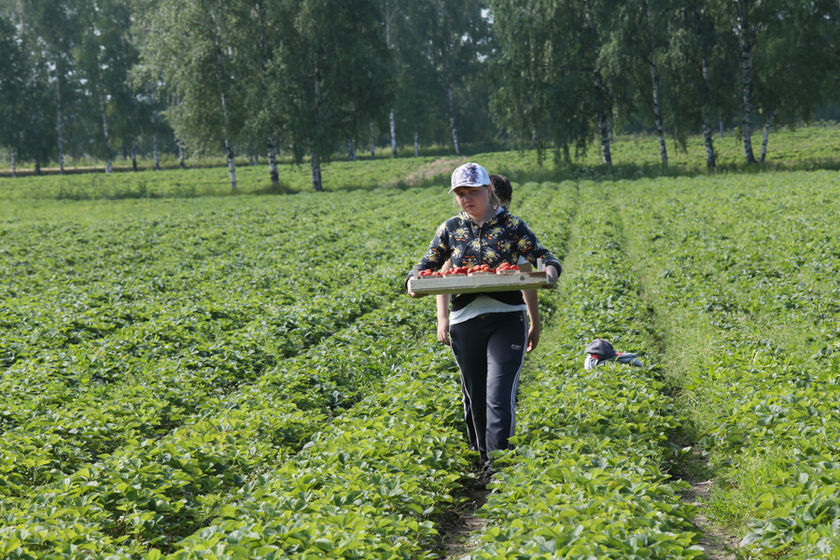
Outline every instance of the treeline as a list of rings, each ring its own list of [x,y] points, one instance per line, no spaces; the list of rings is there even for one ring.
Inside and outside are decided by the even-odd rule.
[[[495,141],[534,147],[569,162],[597,139],[604,164],[611,165],[610,141],[615,131],[650,130],[658,134],[661,163],[668,165],[667,136],[683,143],[689,133],[704,133],[707,166],[715,167],[714,128],[735,122],[742,133],[746,163],[764,160],[767,135],[774,126],[810,120],[818,108],[837,105],[840,80],[840,2],[833,0],[491,0],[145,0],[0,0],[0,145],[8,149],[14,172],[16,161],[33,161],[37,172],[46,161],[57,160],[63,172],[65,155],[101,158],[110,172],[114,158],[152,154],[157,167],[160,150],[178,154],[225,153],[234,190],[236,186],[234,158],[237,154],[267,154],[272,181],[277,184],[277,153],[311,161],[313,187],[321,189],[320,162],[339,153],[350,157],[387,142],[394,156],[401,147],[448,143],[458,155],[463,144]],[[764,128],[764,142],[757,157],[751,143],[753,130]]]

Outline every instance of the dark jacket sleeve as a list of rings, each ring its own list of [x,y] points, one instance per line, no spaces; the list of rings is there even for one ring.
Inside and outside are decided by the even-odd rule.
[[[530,229],[525,222],[517,218],[513,218],[518,221],[515,225],[517,251],[522,255],[535,267],[538,258],[542,258],[545,266],[551,266],[555,267],[559,276],[562,270],[560,262],[541,244],[536,236]]]
[[[417,272],[430,269],[437,270],[441,268],[446,261],[451,256],[450,235],[445,222],[437,229],[434,237],[431,242],[427,251],[417,266]],[[410,271],[405,280],[406,288],[408,280],[412,275],[414,271]]]

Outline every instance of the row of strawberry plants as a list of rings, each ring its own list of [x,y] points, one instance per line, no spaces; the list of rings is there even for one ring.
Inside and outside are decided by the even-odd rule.
[[[92,546],[101,553],[107,552],[110,543],[134,542],[135,552],[151,545],[167,550],[172,541],[202,525],[249,480],[259,480],[259,474],[280,464],[343,407],[349,406],[391,371],[414,359],[414,352],[403,346],[428,327],[428,319],[400,302],[373,313],[303,355],[286,361],[283,366],[263,375],[259,381],[226,398],[205,403],[205,415],[157,440],[139,439],[57,481],[32,489],[26,498],[3,500],[0,507],[5,526],[0,531],[0,541],[18,557],[34,554],[39,557],[62,558],[62,548],[69,542],[83,550]]]
[[[414,361],[386,381],[384,385],[311,440],[297,457],[243,493],[243,499],[225,508],[217,521],[178,544],[179,550],[170,558],[283,558],[287,557],[404,558],[436,557],[440,533],[432,522],[435,514],[452,506],[452,492],[460,488],[460,480],[469,474],[458,404],[457,378],[440,367],[453,368],[448,352],[429,355],[429,347],[413,348]],[[545,204],[558,195],[554,188],[538,189],[534,184],[521,189],[523,209],[546,212]],[[546,237],[560,240],[567,234],[570,203],[566,199],[552,222],[555,229]],[[426,307],[426,329],[431,331],[431,311],[427,304],[419,303],[420,309]],[[407,302],[406,306],[418,309],[418,302]]]
[[[18,522],[8,528],[6,544],[20,555],[26,555],[25,549],[61,553],[57,543],[71,542],[83,551],[98,543],[120,542],[131,535],[141,548],[153,543],[166,549],[170,541],[201,523],[238,483],[282,460],[284,454],[276,449],[276,439],[292,439],[280,443],[290,450],[321,424],[333,408],[351,403],[360,384],[375,383],[376,374],[388,370],[402,355],[399,347],[421,331],[415,322],[422,317],[392,307],[376,313],[301,356],[293,358],[242,391],[207,408],[216,412],[157,441],[140,440],[125,446],[94,464],[84,466],[58,483],[42,486],[29,504],[5,503],[6,519]],[[279,414],[290,402],[307,411],[300,419],[294,414]],[[76,505],[80,500],[86,505],[85,523],[80,522]],[[261,420],[250,427],[241,421],[252,415]],[[324,414],[308,414],[319,409]]]
[[[51,535],[60,535],[61,543],[80,551],[96,549],[96,543],[116,542],[129,534],[139,537],[139,543],[147,543],[157,535],[166,534],[170,539],[179,533],[166,523],[167,513],[176,518],[184,510],[192,510],[187,516],[206,515],[225,494],[224,484],[216,480],[225,477],[215,471],[199,468],[203,464],[215,460],[211,467],[223,470],[228,478],[236,483],[238,473],[253,472],[253,465],[238,471],[239,465],[230,468],[224,457],[235,457],[227,461],[245,461],[246,452],[237,451],[237,447],[224,445],[216,433],[227,431],[218,427],[231,425],[229,414],[223,418],[214,418],[202,424],[194,432],[190,429],[178,430],[161,444],[142,441],[119,452],[99,463],[83,467],[59,484],[47,485],[38,489],[38,496],[28,508],[15,510],[15,506],[6,500],[7,519],[18,519],[22,524],[10,527],[3,545],[21,555],[26,555],[25,548],[19,546],[26,536],[28,550],[40,551],[53,550],[56,555],[61,553]],[[293,376],[280,371],[275,377],[267,375],[249,392],[245,392],[235,401],[227,400],[219,410],[240,410],[252,402],[260,402],[263,383],[272,388],[294,386]],[[330,404],[346,400],[335,386],[335,382],[313,383]],[[189,497],[199,493],[195,485],[187,480],[204,480],[215,492],[182,503],[176,498],[183,487]],[[129,496],[117,504],[117,510],[123,513],[117,517],[101,505],[110,494],[113,502],[120,493],[112,489],[130,490]],[[330,343],[322,350],[314,353],[324,357],[325,363],[336,364]],[[254,433],[235,420],[230,430],[242,432],[240,438],[249,439]],[[360,351],[356,362],[360,370],[368,366],[369,350]],[[269,412],[277,411],[279,402],[286,402],[282,394],[264,409]],[[303,388],[312,388],[313,382],[311,373],[301,375]],[[97,520],[112,514],[106,531],[97,525]],[[158,458],[165,466],[144,463],[143,456]],[[78,509],[84,510],[89,526],[79,522]],[[182,468],[168,463],[177,460],[187,457]],[[282,430],[282,423],[275,416],[273,427]],[[243,416],[236,415],[237,421],[255,410],[246,408]],[[384,319],[372,327],[378,329],[388,324]],[[219,447],[217,455],[206,450],[215,446]],[[202,439],[196,436],[201,432],[213,434]],[[191,435],[179,441],[174,434]],[[261,423],[255,430],[261,434],[264,427]],[[414,324],[406,332],[418,332]],[[190,525],[185,523],[177,526],[183,530]],[[102,492],[89,490],[94,484]],[[402,342],[409,338],[409,334],[402,334]],[[346,334],[351,341],[356,339],[355,335]],[[313,404],[307,400],[306,407]]]
[[[535,558],[693,558],[702,555],[691,520],[692,508],[680,502],[679,484],[673,483],[662,469],[670,433],[677,427],[671,400],[663,394],[660,370],[654,366],[639,368],[609,364],[588,372],[583,370],[583,346],[596,335],[610,339],[621,349],[639,350],[646,362],[658,359],[649,313],[621,250],[620,226],[603,190],[591,184],[581,185],[580,208],[564,273],[551,297],[558,311],[543,338],[543,356],[524,371],[515,449],[496,456],[493,492],[479,513],[489,520],[470,559]]]
[[[245,380],[253,380],[283,357],[301,350],[395,294],[394,285],[400,273],[398,251],[384,249],[381,255],[390,263],[382,276],[358,275],[349,267],[335,273],[348,284],[300,304],[275,307],[268,301],[261,314],[252,294],[229,302],[227,307],[239,315],[258,315],[243,325],[227,329],[215,325],[223,322],[199,313],[162,338],[154,320],[126,326],[120,333],[85,345],[73,345],[71,367],[76,374],[68,379],[40,363],[42,357],[7,370],[3,380],[12,397],[4,402],[3,422],[7,444],[2,451],[6,477],[31,478],[31,485],[64,475],[131,440],[159,436],[192,416],[202,415],[204,400],[221,396]],[[297,287],[301,294],[312,288],[296,276],[297,284],[286,285],[286,293]],[[378,219],[382,227],[392,227],[393,215]],[[171,310],[172,319],[180,322],[184,308]],[[37,393],[28,397],[15,389],[28,387]],[[44,383],[36,383],[31,376],[38,376]],[[309,267],[315,277],[319,267]],[[355,238],[356,246],[365,241]],[[247,229],[250,221],[239,225]],[[325,263],[320,268],[334,268]]]
[[[658,183],[622,189],[622,195],[650,200],[645,210],[624,204],[624,218],[632,235],[634,260],[645,263],[644,279],[678,366],[686,403],[700,429],[699,442],[708,455],[718,483],[710,503],[710,515],[742,536],[740,552],[754,558],[833,558],[840,554],[840,537],[836,529],[840,511],[836,496],[840,483],[837,473],[840,396],[836,383],[840,374],[840,331],[836,319],[840,310],[840,245],[835,230],[839,215],[835,204],[840,188],[836,174],[817,172],[741,178],[737,181],[713,179],[673,182],[665,195]]]

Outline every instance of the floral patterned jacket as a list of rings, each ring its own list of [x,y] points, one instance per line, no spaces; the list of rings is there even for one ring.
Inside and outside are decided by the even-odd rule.
[[[452,259],[453,266],[473,266],[481,264],[487,264],[494,268],[505,262],[515,265],[520,254],[535,266],[537,258],[542,258],[546,266],[553,265],[560,274],[561,266],[558,260],[540,244],[539,240],[523,221],[506,210],[502,210],[480,227],[471,221],[466,212],[462,212],[446,221],[438,228],[426,254],[419,263],[418,271],[429,269],[438,270],[448,258]]]

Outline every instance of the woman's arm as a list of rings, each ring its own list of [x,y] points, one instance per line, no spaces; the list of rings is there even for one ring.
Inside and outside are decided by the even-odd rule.
[[[527,353],[533,350],[538,346],[541,330],[541,321],[538,300],[538,293],[536,289],[521,290],[526,306],[529,319],[529,323],[528,344],[526,348]],[[529,272],[533,269],[530,263],[524,263],[518,266],[524,272]]]
[[[450,298],[450,294],[438,294],[436,297],[437,321],[437,340],[443,344],[450,346],[449,331],[449,319],[448,310]],[[441,272],[445,272],[452,267],[452,262],[449,258],[441,268]]]

